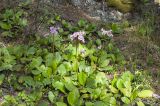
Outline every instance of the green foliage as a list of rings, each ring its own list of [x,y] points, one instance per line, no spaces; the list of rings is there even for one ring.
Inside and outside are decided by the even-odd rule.
[[[16,10],[8,9],[4,11],[5,12],[1,14],[0,17],[0,30],[2,30],[2,35],[4,36],[13,37],[17,36],[17,35],[22,33],[24,27],[27,26],[27,19],[23,18],[23,17],[25,14],[26,13],[22,10]]]
[[[55,17],[55,22],[59,22],[62,24],[62,28],[59,29],[59,33],[55,36],[51,35],[47,37],[40,37],[33,43],[27,45],[9,45],[9,46],[0,48],[0,72],[2,73],[0,76],[0,86],[8,82],[12,87],[13,85],[15,90],[19,90],[18,94],[13,96],[11,95],[4,95],[4,99],[0,105],[4,106],[8,105],[17,104],[33,106],[38,104],[41,99],[48,99],[48,101],[44,102],[44,105],[47,105],[49,101],[51,105],[62,106],[83,106],[81,105],[90,106],[104,106],[131,105],[137,103],[138,105],[142,105],[141,98],[150,97],[150,95],[144,95],[144,92],[148,92],[149,88],[144,88],[142,83],[138,84],[136,81],[136,76],[128,71],[121,73],[121,75],[116,75],[116,71],[119,70],[124,69],[125,61],[118,48],[116,48],[110,37],[106,36],[102,36],[102,34],[98,33],[98,30],[94,24],[91,24],[83,20],[80,20],[77,25],[74,26],[62,19],[58,16]],[[68,35],[80,30],[84,30],[86,33],[85,37],[86,43],[84,44],[76,43],[70,40]],[[115,71],[115,74],[113,79],[107,76],[114,74]],[[8,77],[4,74],[7,72],[10,73]],[[51,46],[54,46],[54,52],[52,51]],[[7,79],[5,83],[4,83],[4,79]],[[100,46],[103,48],[98,48]]]

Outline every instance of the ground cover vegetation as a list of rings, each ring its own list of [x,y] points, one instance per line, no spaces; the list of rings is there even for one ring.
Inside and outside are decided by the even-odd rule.
[[[23,36],[23,30],[29,25],[29,21],[25,16],[28,14],[22,9],[17,9],[5,9],[0,16],[0,29],[1,33],[0,37],[4,39],[17,39],[15,38],[23,39],[25,38],[29,41],[26,43],[19,43],[7,42],[7,44],[2,40],[0,44],[0,106],[50,106],[48,105],[57,106],[131,106],[141,106],[150,105],[152,102],[147,102],[158,96],[154,93],[154,89],[150,85],[149,77],[146,77],[142,70],[139,69],[134,65],[128,69],[128,61],[126,61],[120,50],[115,45],[113,40],[114,34],[120,33],[123,31],[114,23],[104,28],[100,28],[95,25],[84,20],[79,20],[75,25],[63,19],[59,15],[53,14],[46,20],[48,32],[41,36],[36,34],[33,36]]]

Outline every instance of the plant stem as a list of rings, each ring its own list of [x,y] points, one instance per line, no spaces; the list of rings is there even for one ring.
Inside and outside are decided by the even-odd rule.
[[[53,40],[52,47],[52,51],[54,54],[54,37],[53,35]]]
[[[76,40],[76,72],[78,72],[78,40]]]

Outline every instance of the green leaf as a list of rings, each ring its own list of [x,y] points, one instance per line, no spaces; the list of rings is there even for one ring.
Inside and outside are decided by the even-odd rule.
[[[140,97],[143,98],[152,97],[153,93],[153,91],[149,90],[144,90],[138,93],[139,98]]]
[[[70,77],[64,77],[64,84],[67,90],[72,91],[74,89],[76,89],[76,87],[77,86],[73,85],[73,83]]]
[[[96,88],[96,90],[95,88],[91,94],[91,98],[96,99],[100,96],[101,92],[101,89],[100,88]]]
[[[127,88],[131,88],[131,82],[127,80],[123,80],[124,82],[123,83],[126,89]]]
[[[131,89],[125,88],[121,88],[119,89],[123,94],[123,95],[127,97],[131,97]]]
[[[5,77],[4,73],[3,75],[2,73],[0,76],[0,86],[2,84]]]
[[[53,53],[50,53],[46,55],[45,58],[45,62],[46,66],[52,66],[53,62],[54,60],[55,62]]]
[[[62,64],[57,68],[57,72],[62,76],[64,76],[67,72],[64,64]]]
[[[53,103],[55,98],[55,96],[52,91],[49,91],[48,94],[48,99],[51,100],[49,101]]]
[[[90,88],[96,88],[97,86],[97,84],[95,76],[91,76],[87,78],[86,86]]]
[[[124,87],[123,84],[123,80],[122,79],[118,79],[116,83],[117,88],[120,89]]]
[[[78,24],[80,28],[81,27],[82,27],[86,25],[86,24],[85,20],[79,20]]]
[[[145,106],[143,102],[141,101],[136,102],[137,104],[137,106]]]
[[[86,73],[82,72],[81,71],[78,75],[78,82],[82,85],[84,86],[86,82],[87,78],[87,77]]]
[[[77,105],[80,95],[78,89],[74,89],[73,91],[69,92],[67,99],[69,104],[72,106],[77,106],[78,104]]]
[[[31,70],[31,71],[33,75],[37,75],[41,73],[41,71],[37,70]]]
[[[52,86],[57,89],[64,93],[65,93],[65,91],[64,84],[62,82],[58,81],[54,82],[56,83],[52,83]]]
[[[127,71],[123,73],[121,77],[124,81],[132,81],[134,77],[132,73],[128,71]]]
[[[102,71],[113,71],[114,69],[112,68],[114,67],[109,65],[102,68],[99,68],[101,72]]]
[[[71,63],[69,62],[63,62],[64,65],[66,70],[69,71],[70,71],[72,67],[71,68]]]
[[[24,81],[26,86],[35,86],[35,82],[31,76],[24,76],[20,78],[23,82]]]
[[[28,55],[32,55],[35,54],[36,50],[36,48],[32,47],[30,47],[27,52],[26,54]]]
[[[56,102],[56,106],[68,106],[63,102]]]
[[[11,24],[6,23],[4,22],[0,22],[0,27],[5,30],[10,30],[12,28]]]
[[[110,100],[110,105],[113,106],[117,106],[116,99],[113,97],[111,97]]]
[[[94,103],[90,102],[85,102],[85,106],[94,106]]]
[[[20,25],[24,27],[25,26],[27,25],[27,19],[21,19],[19,23]]]
[[[107,84],[107,78],[104,72],[98,72],[96,76],[96,83],[99,84],[97,83],[102,84],[104,84],[102,85]]]
[[[100,67],[103,68],[109,65],[110,60],[108,59],[107,59],[102,62],[100,62]]]
[[[30,62],[30,67],[28,68],[32,69],[36,68],[40,66],[43,60],[42,61],[42,57],[36,57],[38,58],[33,58],[31,64]]]
[[[52,69],[48,67],[46,67],[44,71],[42,73],[43,76],[49,78],[50,78],[50,77],[52,74]]]
[[[101,41],[102,40],[98,39],[97,38],[96,43],[99,47],[101,45]]]
[[[94,106],[106,106],[106,104],[105,103],[101,101],[98,101],[94,103]]]
[[[1,33],[2,36],[7,37],[7,36],[12,37],[12,32],[10,31],[5,31]]]
[[[126,104],[130,104],[130,100],[126,97],[121,97],[121,100]]]
[[[59,52],[56,52],[55,55],[55,60],[57,64],[61,63],[59,62],[62,61],[62,58]]]
[[[109,87],[112,93],[113,92],[114,93],[118,93],[118,90],[114,87],[110,85]]]

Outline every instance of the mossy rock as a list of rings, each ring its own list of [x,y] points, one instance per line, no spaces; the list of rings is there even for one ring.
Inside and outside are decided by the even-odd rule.
[[[106,1],[109,6],[113,6],[114,7],[120,11],[124,13],[125,13],[129,12],[133,10],[134,2],[134,0],[106,0]]]

